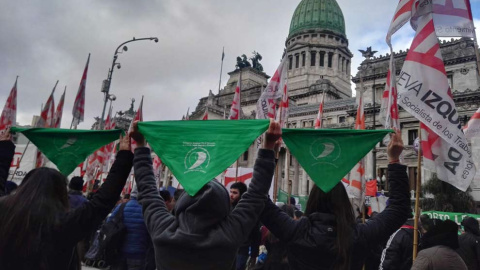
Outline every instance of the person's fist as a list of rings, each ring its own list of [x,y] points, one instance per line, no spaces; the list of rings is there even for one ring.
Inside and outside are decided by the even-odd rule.
[[[267,149],[269,149],[274,150],[275,146],[275,143],[280,139],[282,134],[282,130],[280,124],[272,119],[270,119],[270,124],[268,129],[266,133],[265,145],[263,146]]]
[[[401,133],[397,131],[396,133],[391,134],[390,142],[387,148],[387,154],[389,163],[390,162],[398,162],[399,160],[400,154],[402,153],[404,146],[403,141],[401,137]]]
[[[143,134],[141,133],[140,132],[138,128],[138,121],[134,121],[132,128],[132,131],[130,131],[129,136],[136,142],[138,147],[144,147],[146,143]]]

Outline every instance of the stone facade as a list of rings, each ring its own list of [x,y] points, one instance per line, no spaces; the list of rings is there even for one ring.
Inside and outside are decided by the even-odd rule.
[[[348,40],[342,27],[343,15],[334,0],[302,0],[294,14],[289,35],[285,41],[286,51],[290,111],[287,123],[288,128],[313,128],[322,94],[325,93],[323,128],[346,129],[353,128],[356,116],[356,98],[352,94],[352,81],[357,91],[360,87],[360,78],[363,77],[365,91],[364,96],[366,123],[366,129],[383,129],[378,117],[381,99],[385,86],[390,55],[371,58],[362,62],[355,76],[351,78],[351,60],[353,56],[348,47]],[[449,81],[462,123],[466,122],[480,105],[480,78],[477,74],[473,41],[469,39],[442,41],[440,45]],[[209,110],[209,119],[223,119],[228,116],[236,84],[239,78],[239,69],[229,73],[230,78],[224,88],[216,96],[210,91],[209,95],[201,99],[189,119],[202,119],[205,110]],[[269,77],[265,73],[248,68],[242,70],[241,105],[241,119],[250,119],[255,118],[256,103]],[[292,181],[292,195],[308,195],[313,183],[309,177],[294,158],[286,156],[285,148],[282,148],[278,165],[284,169],[279,178],[278,187],[288,191],[287,173]],[[403,140],[405,144],[404,161],[408,168],[410,187],[414,191],[417,171],[417,156],[412,145],[418,134],[419,121],[400,108],[400,119]],[[377,176],[379,189],[388,191],[388,179],[386,173],[387,164],[386,147],[381,143],[376,146],[376,165],[373,169],[373,153],[368,154],[366,161],[366,177],[371,179],[375,171]],[[338,24],[332,26],[321,20],[322,14],[318,7],[328,7],[338,20]],[[253,145],[240,159],[240,166],[253,167],[255,151]],[[399,74],[408,51],[400,51],[394,54],[397,72]],[[475,199],[480,202],[480,186],[473,183],[472,188]],[[429,172],[422,170],[422,182],[432,176]],[[317,17],[309,15],[308,8],[312,8]],[[287,158],[289,159],[290,168],[285,168]]]

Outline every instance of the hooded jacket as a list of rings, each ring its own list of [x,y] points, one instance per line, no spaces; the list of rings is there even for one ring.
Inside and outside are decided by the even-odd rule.
[[[395,233],[391,235],[387,243],[385,248],[382,253],[380,265],[378,270],[407,270],[411,269],[412,263],[413,250],[413,246],[414,220],[410,219],[399,229]]]
[[[232,269],[236,254],[239,247],[246,240],[257,221],[264,207],[274,170],[274,152],[270,150],[260,149],[253,173],[253,178],[248,190],[242,197],[235,209],[230,212],[230,203],[228,191],[218,181],[211,181],[207,184],[193,197],[184,192],[178,200],[175,206],[175,217],[168,211],[164,201],[159,195],[155,185],[150,148],[140,147],[135,150],[134,164],[135,176],[139,192],[139,201],[142,205],[146,225],[154,243],[156,263],[159,270],[186,269]]]
[[[294,220],[268,200],[261,218],[262,223],[276,236],[287,244],[288,261],[291,269],[307,270],[312,269],[332,269],[337,259],[335,244],[336,240],[336,220],[333,214],[316,212],[298,220]],[[388,168],[390,188],[389,204],[385,210],[371,219],[365,224],[356,224],[353,228],[352,247],[350,251],[350,269],[362,269],[364,259],[371,248],[383,242],[405,222],[410,214],[410,206],[408,186],[408,179],[405,166],[398,164],[390,164]]]
[[[419,247],[421,250],[412,265],[412,270],[467,270],[467,267],[462,259],[455,250],[459,247],[457,234],[458,230],[458,226],[455,222],[448,220],[443,221],[436,219],[433,226],[429,230],[422,238]]]
[[[5,195],[5,187],[9,173],[10,166],[14,156],[15,150],[15,146],[12,141],[8,140],[6,141],[0,141],[0,150],[1,148],[0,155],[0,197]]]
[[[83,204],[78,208],[59,215],[57,224],[52,231],[46,232],[50,237],[44,237],[44,242],[41,243],[42,249],[36,254],[32,254],[32,256],[41,256],[45,258],[46,266],[48,270],[80,270],[81,266],[78,258],[78,254],[75,248],[76,244],[97,228],[113,208],[124,186],[131,169],[133,156],[131,151],[122,150],[118,152],[116,159],[110,170],[106,180],[102,186],[90,201]],[[11,250],[0,255],[0,262],[5,258],[15,258],[11,265],[0,264],[0,269],[5,270],[16,269],[14,270],[40,269],[40,266],[34,261],[16,256],[15,250]],[[1,210],[0,211],[0,225],[2,221]],[[0,167],[4,165],[0,158]],[[1,143],[0,145],[0,153],[3,149]],[[2,207],[2,200],[0,200],[0,210]]]
[[[464,261],[467,266],[469,270],[480,269],[480,233],[479,224],[477,220],[471,217],[466,217],[462,222],[463,227],[464,225],[465,233],[459,236],[459,247],[457,251]]]

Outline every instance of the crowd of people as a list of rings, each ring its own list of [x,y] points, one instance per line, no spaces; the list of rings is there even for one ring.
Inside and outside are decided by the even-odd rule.
[[[16,190],[6,192],[6,182],[15,147],[8,130],[0,133],[0,230],[0,269],[81,270],[81,262],[98,229],[114,221],[120,213],[125,234],[118,248],[119,254],[109,268],[114,269],[219,269],[223,270],[266,269],[480,269],[479,222],[471,217],[462,221],[465,232],[458,237],[458,226],[455,222],[436,220],[422,215],[418,258],[412,263],[413,234],[414,230],[406,169],[399,161],[403,143],[399,134],[392,134],[387,150],[390,193],[387,207],[380,213],[373,215],[364,223],[357,221],[345,188],[340,181],[330,192],[325,192],[316,186],[312,187],[304,214],[291,203],[279,207],[272,202],[268,195],[276,164],[275,147],[281,136],[281,128],[277,122],[271,121],[265,137],[264,147],[259,150],[251,182],[248,187],[240,182],[234,183],[229,191],[216,180],[209,181],[194,197],[178,189],[173,196],[167,191],[159,191],[155,180],[150,149],[146,147],[146,141],[134,122],[132,133],[120,138],[119,151],[105,181],[89,200],[82,195],[83,179],[75,177],[70,180],[56,170],[49,168],[37,168],[28,173]],[[133,166],[136,184],[128,199],[118,200]],[[135,140],[137,147],[132,154],[130,140]]]

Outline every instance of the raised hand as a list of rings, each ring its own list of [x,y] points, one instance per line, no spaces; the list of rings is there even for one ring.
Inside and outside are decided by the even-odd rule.
[[[401,137],[401,133],[397,131],[396,133],[392,134],[391,135],[390,142],[387,148],[387,154],[389,163],[398,163],[399,161],[400,154],[402,153],[404,146],[403,141]]]
[[[281,138],[282,132],[280,124],[272,119],[270,119],[270,124],[268,129],[266,133],[266,137],[265,141],[264,148],[274,150],[276,142]]]
[[[0,131],[0,141],[7,141],[12,139],[12,136],[10,132],[10,127],[8,127],[5,129]]]
[[[146,144],[144,136],[139,132],[138,127],[138,121],[134,121],[132,128],[132,131],[130,131],[129,136],[133,139],[134,139],[137,144],[138,147],[144,147]]]

